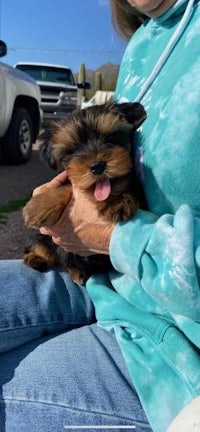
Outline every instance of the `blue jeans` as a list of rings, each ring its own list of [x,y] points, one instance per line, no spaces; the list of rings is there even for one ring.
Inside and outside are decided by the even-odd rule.
[[[52,272],[42,273],[28,269],[21,261],[0,261],[0,416],[0,432],[62,432],[76,430],[81,430],[79,426],[84,426],[84,430],[99,430],[100,425],[103,431],[110,430],[110,426],[118,426],[117,431],[125,429],[143,432],[151,430],[125,366],[122,355],[114,336],[106,332],[96,324],[93,306],[85,289],[74,284],[64,272]]]

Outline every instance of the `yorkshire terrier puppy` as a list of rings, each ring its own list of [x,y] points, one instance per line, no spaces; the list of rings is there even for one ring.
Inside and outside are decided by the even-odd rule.
[[[58,123],[51,124],[40,136],[40,153],[49,166],[58,171],[66,169],[69,180],[66,185],[59,188],[48,190],[31,198],[23,210],[24,219],[27,226],[33,228],[39,228],[43,226],[52,226],[57,223],[62,213],[73,195],[72,184],[81,190],[97,207],[99,217],[105,220],[116,222],[128,220],[136,211],[139,206],[144,207],[144,195],[140,184],[135,174],[131,151],[133,134],[146,118],[144,107],[138,103],[125,103],[119,104],[110,102],[102,105],[89,107],[82,110],[76,110],[68,115],[65,119]],[[79,284],[84,284],[92,274],[106,272],[112,268],[109,257],[105,255],[94,255],[87,257],[82,257],[65,251],[53,243],[50,237],[40,234],[32,245],[25,250],[24,259],[25,263],[32,268],[44,271],[55,266],[59,266],[67,271],[72,279]]]

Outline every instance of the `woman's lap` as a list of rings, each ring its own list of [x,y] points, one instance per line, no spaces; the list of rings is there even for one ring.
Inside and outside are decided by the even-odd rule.
[[[58,272],[52,271],[45,273],[38,272],[30,269],[24,265],[22,261],[18,260],[14,261],[0,261],[0,352],[5,352],[29,341],[47,334],[53,334],[57,332],[67,330],[95,322],[94,308],[91,301],[84,287],[80,287],[74,284],[65,272]]]
[[[0,432],[58,432],[68,430],[63,426],[100,425],[136,425],[136,431],[147,431],[146,419],[130,380],[119,348],[114,336],[106,332],[95,324],[91,324],[94,319],[94,311],[84,290],[79,288],[76,294],[71,293],[72,286],[64,289],[66,277],[52,275],[48,278],[48,283],[37,280],[41,285],[40,289],[46,289],[46,294],[39,293],[37,288],[22,286],[23,295],[19,294],[20,299],[14,309],[14,300],[18,295],[12,291],[13,299],[8,299],[8,308],[2,305],[2,301],[6,303],[5,288],[0,287],[4,293],[2,298],[0,293],[1,312],[0,323],[1,347],[3,352],[0,356],[0,386],[1,390],[0,405]],[[0,285],[10,264],[0,263],[0,274],[4,266],[4,276],[0,280]],[[26,275],[21,268],[21,276],[16,277],[16,285]],[[7,292],[11,296],[11,284],[7,275]],[[53,286],[55,276],[59,293],[55,293]],[[18,273],[20,265],[13,262],[13,267]],[[28,276],[29,283],[33,284],[33,276]],[[52,308],[54,303],[55,310],[50,313],[46,311]],[[25,298],[25,287],[29,301]],[[67,319],[66,306],[68,310],[69,316]],[[76,312],[71,312],[74,307]],[[75,329],[71,330],[74,325]],[[61,329],[62,333],[58,334]]]
[[[28,432],[65,432],[64,426],[99,425],[132,425],[139,426],[134,430],[139,431],[149,430],[142,422],[145,418],[137,397],[132,387],[118,346],[113,336],[107,333],[95,324],[64,333],[51,338],[47,337],[36,341],[30,342],[22,347],[0,355],[0,382],[2,386],[2,402],[0,406],[1,432]]]

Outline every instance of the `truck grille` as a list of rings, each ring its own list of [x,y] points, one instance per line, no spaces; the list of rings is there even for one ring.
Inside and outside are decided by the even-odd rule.
[[[74,90],[74,91],[71,89],[67,90],[66,87],[59,87],[45,86],[41,85],[40,87],[41,91],[41,102],[46,104],[47,103],[51,103],[55,104],[59,103],[60,97],[60,93],[63,92],[69,96],[70,97],[66,99],[65,103],[68,104],[76,105],[77,101],[77,90]]]

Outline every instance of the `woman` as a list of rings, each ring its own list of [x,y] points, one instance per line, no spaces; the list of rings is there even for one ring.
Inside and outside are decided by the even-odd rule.
[[[199,349],[200,296],[199,292],[200,260],[199,250],[200,240],[200,189],[199,185],[200,95],[200,67],[199,36],[200,2],[191,0],[112,0],[114,22],[126,35],[138,28],[129,42],[122,61],[115,97],[118,101],[137,100],[145,106],[147,117],[138,136],[134,152],[137,170],[145,190],[149,211],[139,210],[131,221],[113,226],[100,222],[94,209],[76,189],[73,198],[56,227],[42,229],[43,233],[52,235],[54,240],[68,250],[86,255],[96,252],[109,253],[115,270],[109,275],[92,277],[85,288],[74,285],[65,274],[53,271],[43,274],[26,269],[21,262],[1,262],[1,354],[0,358],[2,390],[1,417],[1,430],[6,432],[25,431],[59,431],[70,427],[111,425],[144,431],[196,431],[199,427],[200,362]],[[44,188],[61,186],[67,176],[63,173],[50,183],[39,188],[34,193],[40,193]],[[74,227],[74,232],[68,230],[68,220]],[[137,394],[147,415],[148,421],[140,404]]]

